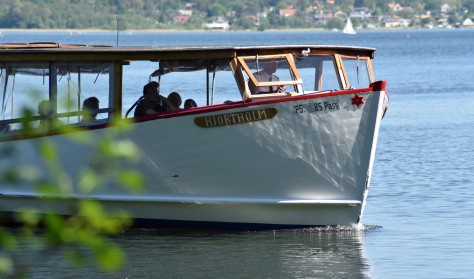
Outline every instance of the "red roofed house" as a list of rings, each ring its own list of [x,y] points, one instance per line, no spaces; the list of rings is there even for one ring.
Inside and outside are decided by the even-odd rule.
[[[393,11],[397,12],[402,10],[402,8],[400,4],[396,3],[389,3],[388,6],[388,8],[392,10]]]
[[[279,15],[282,16],[287,17],[291,17],[296,15],[296,10],[294,6],[290,6],[286,9],[280,9],[279,11]]]
[[[190,20],[191,16],[187,15],[178,15],[173,17],[173,22],[176,24],[182,24],[186,23]]]

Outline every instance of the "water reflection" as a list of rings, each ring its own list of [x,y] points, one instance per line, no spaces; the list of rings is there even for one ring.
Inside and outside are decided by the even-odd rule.
[[[33,278],[114,278],[254,278],[370,278],[370,262],[364,255],[363,236],[372,227],[363,229],[319,229],[233,233],[188,231],[138,230],[128,230],[114,240],[122,246],[127,255],[127,262],[120,272],[113,274],[106,274],[97,270],[93,265],[83,268],[73,268],[56,252],[37,260]]]

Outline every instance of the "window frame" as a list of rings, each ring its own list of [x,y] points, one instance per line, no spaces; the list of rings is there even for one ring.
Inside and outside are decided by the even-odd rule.
[[[262,86],[271,86],[286,85],[290,85],[294,86],[296,93],[300,93],[303,91],[301,86],[303,82],[295,64],[292,54],[278,54],[276,55],[261,55],[241,56],[237,57],[238,62],[239,66],[243,69],[249,78],[248,82],[249,81],[253,82],[255,86],[259,87]],[[263,59],[261,60],[282,59],[287,61],[289,68],[290,74],[295,80],[283,80],[267,82],[259,82],[253,74],[253,72],[244,60],[248,59],[257,60]],[[255,95],[252,95],[247,85],[245,91],[245,95],[255,97]],[[287,95],[284,93],[278,93],[280,94]],[[267,94],[260,94],[263,95],[269,95]]]

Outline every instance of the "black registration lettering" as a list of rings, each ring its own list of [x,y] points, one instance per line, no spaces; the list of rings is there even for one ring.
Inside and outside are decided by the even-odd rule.
[[[314,103],[314,111],[322,111],[323,109],[322,103],[320,102],[316,103]]]
[[[302,113],[306,112],[304,110],[303,105],[296,105],[294,106],[295,108],[295,113]]]

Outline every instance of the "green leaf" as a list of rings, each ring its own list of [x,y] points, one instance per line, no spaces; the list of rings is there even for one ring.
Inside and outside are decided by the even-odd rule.
[[[16,215],[16,219],[20,222],[28,226],[35,227],[33,226],[38,226],[41,220],[41,217],[39,213],[34,209],[24,209]]]
[[[67,242],[67,237],[66,239],[67,234],[64,229],[66,226],[64,221],[62,217],[53,213],[45,215],[44,221],[46,236],[45,234],[45,239],[46,243],[52,246],[62,245]]]
[[[138,149],[134,143],[128,140],[118,140],[112,141],[108,140],[101,143],[100,150],[104,156],[110,159],[126,159],[135,162],[137,162],[140,158]]]
[[[18,167],[17,167],[19,175],[20,178],[25,180],[34,181],[40,179],[41,175],[41,173],[39,169],[33,166],[20,166]]]
[[[123,263],[125,259],[125,255],[120,248],[110,243],[106,243],[106,244],[100,247],[96,251],[96,256],[101,267],[105,270],[111,272],[119,270]]]
[[[2,229],[0,229],[0,247],[2,247],[5,249],[15,249],[17,245],[17,241],[15,237],[10,233]]]
[[[105,214],[101,205],[99,202],[90,200],[87,200],[79,202],[79,212],[78,212],[80,216],[84,216],[86,218],[90,221],[97,227],[97,221],[98,219],[100,224],[100,219],[104,218]]]
[[[0,274],[5,273],[3,274],[12,272],[13,268],[13,264],[10,258],[2,256],[0,256]]]
[[[88,133],[84,132],[80,129],[73,126],[67,125],[63,125],[65,126],[61,127],[61,132],[65,134],[67,138],[78,143],[92,145],[96,143],[96,139],[93,135],[92,133]]]
[[[58,158],[56,150],[51,141],[41,141],[39,147],[39,149],[43,159],[50,163],[59,161],[58,160]]]
[[[119,182],[129,190],[135,192],[137,192],[143,190],[144,186],[144,179],[140,171],[132,170],[122,170],[119,174]]]
[[[37,189],[38,192],[42,194],[47,196],[51,196],[60,194],[60,192],[57,186],[51,184],[46,182],[38,182]]]
[[[89,168],[85,168],[81,173],[79,177],[79,186],[81,190],[82,193],[89,193],[91,192],[98,187],[103,183],[103,181],[102,177],[93,170]]]

